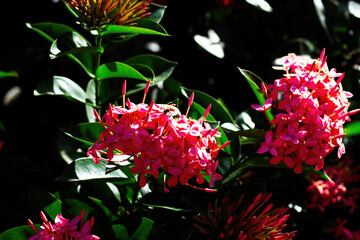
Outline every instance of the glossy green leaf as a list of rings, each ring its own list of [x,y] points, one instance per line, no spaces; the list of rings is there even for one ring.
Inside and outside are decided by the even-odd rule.
[[[28,196],[29,206],[32,211],[34,215],[39,215],[41,211],[45,212],[47,216],[51,218],[54,221],[56,217],[62,210],[62,202],[51,193],[48,192],[41,189],[31,188],[29,188],[29,192]]]
[[[66,25],[48,22],[44,22],[42,23],[26,24],[29,28],[35,31],[48,40],[53,43],[51,50],[51,56],[52,58],[61,56],[66,55],[79,64],[86,72],[90,77],[94,77],[95,66],[96,60],[96,56],[94,52],[100,52],[103,50],[100,48],[92,48],[89,42],[79,33]],[[70,50],[75,47],[84,49]],[[73,54],[70,52],[73,51]]]
[[[70,127],[66,129],[61,129],[65,134],[89,146],[92,146],[95,141],[99,138],[100,134],[104,131],[104,127],[98,122],[90,122],[88,123],[83,123],[76,125]]]
[[[39,23],[26,23],[26,25],[29,29],[33,30],[48,40],[52,42],[54,41],[62,35],[66,33],[71,33],[76,31],[70,27],[67,26],[67,25],[49,22],[43,22]]]
[[[0,71],[0,78],[13,77],[19,77],[18,73],[15,71],[3,72],[5,71]]]
[[[263,83],[265,84],[258,76],[251,72],[247,70],[239,68],[239,69],[241,73],[246,79],[256,96],[261,106],[262,105],[263,105],[266,100],[266,97],[261,88],[261,83]],[[271,109],[270,109],[265,112],[269,121],[271,121],[274,117],[272,113],[271,114]]]
[[[71,100],[87,104],[89,104],[87,100],[87,95],[83,89],[80,86],[70,79],[65,77],[59,76],[54,76],[52,79],[46,80],[40,83],[34,91],[34,95],[36,96],[45,95],[52,95],[63,96]]]
[[[86,90],[87,97],[91,103],[95,103],[93,104],[96,105],[96,87],[95,80],[93,79],[91,79],[88,83]],[[86,115],[89,123],[90,122],[96,122],[96,118],[94,112],[94,108],[95,106],[85,105]]]
[[[161,82],[165,80],[170,76],[174,69],[177,63],[155,55],[149,54],[145,54],[143,55],[139,55],[131,58],[125,61],[125,63],[135,67],[139,64],[148,66],[154,73],[155,75],[154,83],[156,83]]]
[[[32,236],[36,234],[29,225],[23,225],[25,226],[21,226],[9,229],[4,232],[0,234],[0,240],[22,240],[27,239]],[[37,224],[35,226],[38,231],[40,230],[40,226],[41,225]]]
[[[128,26],[112,25],[108,25],[104,30],[100,32],[101,37],[102,36],[110,34],[143,34],[156,35],[169,36],[169,35],[163,27],[158,23],[157,22],[150,19],[141,19],[138,21],[136,26]]]
[[[360,135],[360,120],[356,120],[358,121],[353,121],[347,124],[344,130],[344,132],[346,135],[347,136],[353,136]]]
[[[135,69],[132,67],[124,63],[118,62],[111,62],[103,64],[97,69],[96,73],[96,77],[98,80],[102,80],[110,78],[129,78],[138,79],[142,80],[147,81],[147,78],[145,77]]]
[[[65,169],[62,173],[56,180],[71,182],[88,181],[125,181],[128,183],[136,182],[133,174],[129,173],[129,171],[126,172],[119,169],[110,173],[106,174],[106,161],[102,161],[98,164],[95,163],[92,158],[79,158],[74,161],[69,165]]]
[[[160,22],[164,15],[164,13],[167,7],[165,6],[160,5],[156,4],[152,3],[154,4],[150,4],[150,9],[151,15],[146,18],[149,19],[150,19],[158,23]]]
[[[239,136],[243,138],[240,139],[245,141],[242,141],[243,144],[244,142],[249,143],[257,143],[264,140],[265,136],[265,131],[262,129],[250,129],[244,130],[240,129],[237,125],[230,123],[225,123],[220,126],[225,130],[225,131]]]

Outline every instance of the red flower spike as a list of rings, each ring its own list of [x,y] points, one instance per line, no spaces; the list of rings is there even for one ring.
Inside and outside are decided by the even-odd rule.
[[[189,99],[188,106],[185,116],[187,117],[188,113],[193,101],[194,97],[194,93],[193,91]]]
[[[201,214],[198,216],[194,216],[194,227],[200,230],[202,234],[207,235],[206,238],[215,239],[233,239],[237,237],[236,239],[248,240],[257,239],[267,239],[290,240],[295,236],[296,232],[282,233],[282,231],[286,226],[285,222],[288,218],[288,215],[284,215],[288,208],[278,208],[272,209],[272,203],[262,210],[261,209],[263,205],[265,205],[271,196],[271,194],[259,194],[250,206],[242,206],[244,195],[241,196],[237,202],[232,202],[229,197],[225,196],[222,200],[216,199],[214,205],[209,203],[207,214]]]
[[[142,102],[143,104],[145,101],[145,99],[148,92],[151,80],[149,79],[144,90],[144,94]]]
[[[124,80],[122,87],[122,92],[123,104],[123,108],[125,108],[125,101],[126,87],[126,80]]]

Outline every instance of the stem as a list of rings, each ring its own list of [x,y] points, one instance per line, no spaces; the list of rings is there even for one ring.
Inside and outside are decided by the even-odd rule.
[[[95,76],[94,82],[95,80],[95,86],[96,102],[96,106],[98,106],[99,110],[99,114],[101,114],[102,106],[99,106],[100,90],[100,80]],[[97,58],[95,68],[95,74],[101,63],[101,53],[97,53]],[[97,47],[101,47],[102,41],[102,37],[98,35],[95,38],[95,43]]]

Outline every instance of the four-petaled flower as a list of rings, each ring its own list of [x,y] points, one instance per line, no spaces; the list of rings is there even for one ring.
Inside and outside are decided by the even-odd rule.
[[[298,173],[302,172],[302,163],[314,166],[316,170],[322,169],[324,165],[324,158],[337,146],[339,159],[345,151],[345,147],[341,140],[345,136],[343,128],[344,121],[350,121],[349,116],[360,111],[360,109],[348,111],[350,104],[347,99],[353,95],[343,90],[341,82],[345,74],[337,73],[335,69],[329,70],[326,63],[326,58],[323,51],[319,59],[309,59],[291,54],[283,58],[284,62],[280,69],[287,71],[283,78],[275,80],[273,84],[262,85],[262,90],[267,98],[263,106],[257,105],[251,105],[258,111],[265,111],[270,109],[276,112],[275,116],[270,123],[272,127],[266,134],[265,140],[259,148],[258,153],[264,153],[269,151],[273,157],[269,162],[273,164],[277,164],[283,161],[288,167],[293,168],[294,172]]]

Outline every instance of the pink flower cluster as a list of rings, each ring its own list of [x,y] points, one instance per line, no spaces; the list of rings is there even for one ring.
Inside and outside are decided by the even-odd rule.
[[[156,104],[152,102],[148,105],[143,103],[135,105],[128,100],[125,106],[110,106],[107,112],[103,115],[102,119],[96,114],[98,119],[105,128],[100,137],[88,151],[88,155],[93,157],[94,161],[99,164],[99,158],[109,161],[117,161],[114,157],[114,152],[123,155],[129,155],[133,158],[134,166],[130,168],[132,173],[139,174],[139,183],[142,188],[147,182],[146,175],[151,175],[157,178],[161,169],[171,175],[167,182],[168,186],[172,187],[176,186],[179,182],[183,185],[189,185],[188,181],[195,176],[199,184],[203,183],[204,179],[203,175],[211,175],[210,186],[212,186],[214,179],[221,179],[221,176],[215,172],[219,162],[214,160],[217,156],[219,150],[227,146],[228,142],[219,147],[215,138],[221,136],[217,129],[212,129],[208,123],[204,121],[210,110],[210,104],[201,120],[194,120],[186,117],[186,115],[182,115],[178,109],[173,106]],[[188,107],[190,107],[194,95],[191,95]],[[107,159],[101,158],[101,153],[106,153]],[[148,85],[145,91],[145,95],[148,89]],[[125,91],[123,87],[123,97]]]
[[[360,180],[360,176],[357,172],[360,170],[360,166],[352,167],[351,165],[354,161],[347,156],[346,158],[337,165],[331,166],[326,166],[324,169],[327,174],[333,181],[325,180],[319,178],[319,176],[311,176],[310,180],[311,184],[307,189],[310,195],[310,201],[308,204],[308,209],[318,209],[324,212],[325,207],[332,206],[342,206],[350,207],[350,213],[352,213],[357,206],[355,200],[359,198],[360,194],[360,188],[356,187],[351,187],[351,184],[355,184]]]
[[[37,234],[29,238],[29,240],[39,239],[42,240],[99,240],[100,238],[95,235],[89,234],[94,224],[94,219],[92,216],[91,220],[87,220],[84,224],[84,218],[85,212],[83,208],[81,215],[77,216],[73,220],[66,219],[60,214],[57,215],[55,219],[55,225],[48,221],[44,213],[40,211],[40,214],[44,222],[43,223],[39,232],[30,219],[28,221],[30,226]],[[80,221],[80,230],[77,225]]]
[[[343,129],[343,125],[346,121],[350,121],[349,115],[357,113],[360,109],[348,112],[349,104],[348,99],[352,94],[343,90],[341,82],[345,74],[337,73],[335,69],[329,70],[326,62],[327,58],[323,51],[319,59],[310,59],[293,54],[283,57],[284,63],[280,69],[287,71],[283,78],[275,80],[273,85],[262,86],[267,99],[263,106],[255,105],[251,106],[259,111],[275,110],[276,114],[270,123],[272,126],[271,130],[266,132],[265,140],[256,153],[264,153],[269,151],[272,156],[270,163],[277,164],[283,161],[288,167],[293,168],[294,172],[298,173],[302,172],[302,164],[312,165],[318,170],[322,169],[324,164],[324,158],[337,146],[339,159],[345,151],[345,147],[341,140],[345,135]],[[338,78],[336,82],[334,78]]]

